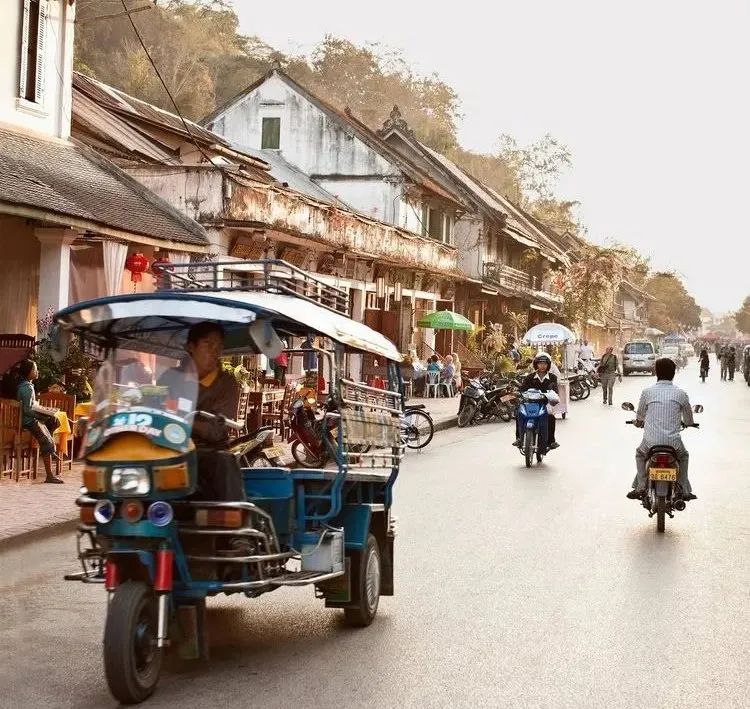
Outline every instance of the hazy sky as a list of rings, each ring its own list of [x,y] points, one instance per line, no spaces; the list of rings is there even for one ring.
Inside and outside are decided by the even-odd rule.
[[[750,157],[750,105],[748,99],[750,59],[750,3],[745,0],[683,1],[667,0],[494,0],[443,3],[406,0],[359,1],[353,0],[289,0],[281,5],[235,0],[244,34],[255,34],[282,51],[306,52],[329,32],[357,43],[376,41],[401,50],[419,73],[436,72],[456,89],[462,101],[461,143],[467,148],[489,151],[503,132],[526,143],[548,132],[570,146],[575,166],[559,183],[558,195],[582,201],[581,214],[593,241],[601,242],[610,237],[629,243],[652,256],[655,267],[678,269],[699,303],[716,311],[735,310],[750,291],[750,255],[745,208]]]

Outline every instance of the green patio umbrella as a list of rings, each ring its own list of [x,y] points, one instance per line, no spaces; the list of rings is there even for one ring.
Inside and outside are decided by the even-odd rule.
[[[417,323],[418,327],[429,328],[437,330],[455,330],[470,331],[474,329],[473,323],[465,317],[452,311],[444,310],[442,311],[437,311],[425,314]]]

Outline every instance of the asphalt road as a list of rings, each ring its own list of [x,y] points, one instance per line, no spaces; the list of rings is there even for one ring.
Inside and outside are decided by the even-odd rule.
[[[705,409],[699,430],[685,433],[691,456],[691,479],[699,499],[667,523],[667,533],[659,536],[641,506],[624,498],[634,471],[633,453],[640,433],[622,423],[629,416],[617,407],[602,407],[598,389],[587,402],[573,403],[570,418],[558,425],[559,449],[540,467],[527,470],[512,443],[512,425],[496,424],[440,433],[423,455],[410,455],[395,492],[398,519],[396,597],[382,599],[378,618],[368,630],[350,630],[307,589],[278,591],[256,600],[216,599],[211,604],[212,661],[204,665],[170,663],[150,707],[480,707],[747,707],[750,703],[750,521],[750,390],[742,380],[722,384],[715,366],[706,385],[700,385],[694,365],[677,379]],[[72,539],[62,536],[0,555],[0,705],[10,707],[114,707],[103,678],[100,651],[105,605],[103,589],[59,580],[74,564]],[[649,378],[632,376],[616,389],[616,403],[636,397]]]

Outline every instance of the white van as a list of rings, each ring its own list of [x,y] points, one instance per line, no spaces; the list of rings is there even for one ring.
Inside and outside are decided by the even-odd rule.
[[[655,374],[656,351],[653,343],[647,340],[639,340],[629,342],[623,347],[622,370],[623,376],[627,376],[632,372],[646,372],[652,375]]]

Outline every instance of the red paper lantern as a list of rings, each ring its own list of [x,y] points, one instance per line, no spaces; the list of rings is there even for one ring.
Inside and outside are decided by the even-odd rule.
[[[142,274],[148,270],[149,264],[147,258],[142,253],[138,252],[128,256],[124,267],[131,272],[131,281],[135,283],[142,281]]]

